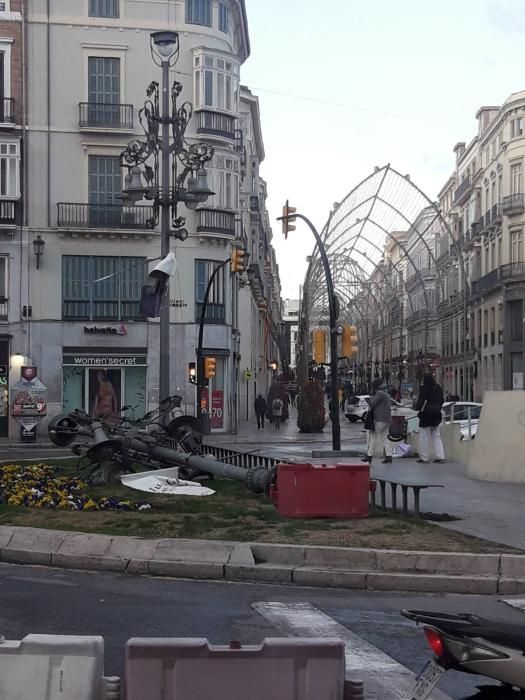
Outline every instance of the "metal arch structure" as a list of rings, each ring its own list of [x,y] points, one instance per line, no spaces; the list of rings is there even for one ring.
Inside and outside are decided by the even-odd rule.
[[[392,334],[391,309],[400,309],[400,344],[414,341],[407,333],[404,316],[418,325],[422,346],[422,356],[426,359],[430,329],[441,322],[436,319],[438,311],[454,295],[456,304],[447,308],[450,319],[462,314],[462,327],[465,334],[468,328],[467,304],[469,287],[463,258],[458,241],[439,208],[407,175],[403,175],[388,164],[375,170],[334,207],[321,235],[331,267],[335,291],[340,302],[340,324],[351,323],[360,328],[361,342],[366,337],[365,359],[370,360],[370,336],[375,346],[382,342],[381,360],[387,360],[387,334]],[[303,368],[309,337],[304,335],[315,327],[329,328],[328,298],[319,251],[316,246],[311,256],[303,288],[302,333],[300,344],[303,354]],[[443,272],[443,264],[438,264],[440,246],[444,239],[449,253],[448,267],[454,262],[453,278]],[[465,395],[467,382],[466,361],[466,342],[463,351],[463,391]],[[396,250],[396,257],[385,254],[390,243]],[[449,292],[451,278],[455,293]],[[389,342],[392,350],[392,335]]]

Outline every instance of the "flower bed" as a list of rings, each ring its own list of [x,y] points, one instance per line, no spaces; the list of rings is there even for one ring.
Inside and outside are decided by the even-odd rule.
[[[0,504],[38,508],[86,511],[111,511],[118,510],[122,511],[145,510],[152,508],[148,503],[129,500],[123,500],[117,497],[93,497],[86,493],[87,484],[79,478],[68,476],[59,476],[55,467],[43,464],[36,464],[27,466],[13,465],[0,466]]]

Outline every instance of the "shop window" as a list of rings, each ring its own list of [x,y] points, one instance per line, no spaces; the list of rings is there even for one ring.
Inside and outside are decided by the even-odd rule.
[[[140,319],[139,307],[142,286],[144,285],[147,265],[144,257],[76,256],[62,256],[62,296],[63,318],[73,320],[103,320],[118,321]]]
[[[225,300],[224,277],[224,267],[215,278],[210,291],[205,318],[207,323],[225,323]],[[206,290],[210,278],[216,268],[221,264],[220,261],[200,260],[195,260],[195,281],[196,321],[198,322],[200,318]]]

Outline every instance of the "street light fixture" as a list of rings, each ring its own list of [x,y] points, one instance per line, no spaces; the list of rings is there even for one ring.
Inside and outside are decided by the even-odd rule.
[[[40,269],[40,259],[43,255],[45,245],[45,241],[39,233],[33,241],[33,245],[34,253],[36,257],[36,269]]]
[[[139,111],[139,121],[144,133],[144,140],[132,139],[120,156],[121,166],[128,169],[121,198],[124,204],[135,204],[144,198],[152,203],[152,215],[147,222],[148,227],[153,228],[160,222],[161,234],[161,259],[170,253],[170,237],[183,241],[188,237],[184,217],[179,215],[178,206],[183,203],[190,209],[194,209],[215,193],[209,188],[205,166],[213,157],[214,149],[203,143],[188,144],[185,139],[185,133],[193,112],[192,105],[187,101],[178,107],[178,99],[184,87],[176,79],[170,87],[170,69],[178,60],[180,49],[178,33],[173,31],[161,31],[150,34],[151,52],[154,63],[162,69],[162,85],[153,80],[147,87],[145,104]],[[169,285],[167,283],[164,301],[160,313],[159,392],[159,402],[170,395],[170,326]]]

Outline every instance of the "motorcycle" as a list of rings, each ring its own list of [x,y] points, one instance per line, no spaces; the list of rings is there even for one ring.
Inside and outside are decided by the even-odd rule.
[[[412,693],[412,700],[427,700],[447,670],[453,670],[480,675],[496,681],[501,685],[482,686],[478,688],[481,694],[474,697],[495,700],[512,700],[525,699],[525,629],[523,625],[503,623],[496,620],[482,618],[472,614],[463,614],[455,615],[436,612],[415,610],[402,610],[401,615],[422,625],[427,641],[435,657],[427,662],[418,675]]]

